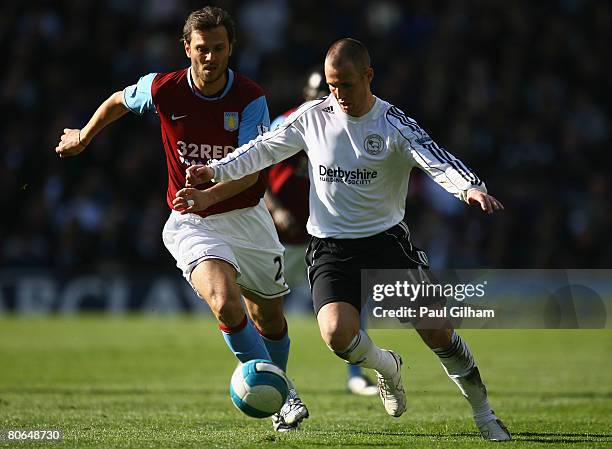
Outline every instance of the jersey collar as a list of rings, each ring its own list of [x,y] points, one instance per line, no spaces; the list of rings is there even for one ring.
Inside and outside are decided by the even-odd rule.
[[[205,96],[196,88],[193,82],[191,72],[191,67],[187,67],[187,78],[189,86],[193,94],[199,98],[208,101],[213,101],[221,99],[226,96],[229,91],[232,87],[235,76],[233,70],[228,68],[228,80],[224,89],[221,94],[215,97],[211,97]]]
[[[371,109],[364,115],[360,117],[354,117],[343,112],[336,98],[333,94],[330,94],[331,100],[335,105],[339,113],[338,116],[344,120],[353,123],[360,123],[373,118],[379,114],[381,101],[378,97],[374,96],[375,102]]]

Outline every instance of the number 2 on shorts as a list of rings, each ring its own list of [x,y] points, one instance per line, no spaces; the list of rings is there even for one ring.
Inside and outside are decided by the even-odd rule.
[[[282,268],[283,270],[282,264],[282,260],[281,256],[276,256],[274,259],[274,263],[278,263],[278,270],[275,276],[275,281],[278,281],[282,276]]]

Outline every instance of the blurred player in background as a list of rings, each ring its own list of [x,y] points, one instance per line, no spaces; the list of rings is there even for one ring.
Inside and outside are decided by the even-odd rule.
[[[309,206],[309,194],[308,157],[301,151],[269,168],[268,175],[268,187],[264,198],[273,218],[281,242],[285,247],[285,278],[292,291],[287,298],[291,306],[300,306],[312,303],[306,274],[307,268],[304,257],[309,239],[306,229]],[[378,394],[378,387],[363,372],[358,365],[348,364],[348,374],[347,389],[353,394],[369,396]],[[308,75],[306,84],[303,89],[303,100],[310,101],[329,95],[322,66],[312,70]],[[279,127],[296,108],[287,111],[275,119],[270,126],[271,132]],[[365,318],[362,313],[362,329]]]
[[[386,269],[398,268],[418,270],[425,278],[428,262],[425,253],[412,245],[407,225],[403,220],[410,170],[418,166],[448,192],[469,204],[478,204],[488,215],[503,208],[502,204],[487,192],[483,182],[465,164],[437,145],[417,123],[398,108],[372,94],[370,87],[374,74],[367,49],[362,43],[353,39],[341,39],[330,46],[325,61],[325,77],[333,95],[303,104],[276,131],[265,134],[222,159],[207,166],[192,166],[187,171],[187,183],[194,184],[213,179],[220,181],[239,178],[285,159],[303,149],[310,160],[310,213],[307,228],[312,237],[307,253],[308,273],[321,336],[334,353],[348,362],[376,370],[381,398],[387,414],[398,417],[406,410],[406,397],[401,378],[401,358],[395,352],[379,348],[359,326],[361,305],[360,270],[365,268]],[[438,357],[447,373],[471,405],[475,422],[484,438],[493,441],[511,440],[510,433],[491,408],[485,387],[470,349],[447,320],[443,320],[438,327],[415,326],[420,336]],[[195,189],[184,189],[176,197],[184,203],[203,194]]]
[[[201,185],[208,193],[198,199],[198,213],[187,213],[183,204],[175,200],[175,195],[185,184],[185,171],[188,166],[221,158],[266,130],[269,125],[268,107],[262,89],[252,81],[228,68],[228,64],[235,41],[235,25],[229,14],[220,8],[205,7],[190,14],[184,25],[182,40],[185,52],[191,63],[190,67],[169,73],[151,73],[142,77],[137,83],[113,94],[101,105],[82,129],[66,129],[55,151],[62,157],[80,154],[100,131],[130,111],[140,115],[147,111],[155,111],[159,117],[168,170],[167,204],[172,210],[163,230],[163,242],[175,259],[184,276],[200,297],[206,301],[218,321],[222,335],[230,349],[242,363],[252,359],[268,359],[286,371],[290,344],[283,308],[283,297],[289,290],[283,276],[283,248],[278,239],[273,222],[262,198],[266,187],[265,175],[256,173],[237,181]],[[309,413],[291,384],[290,396],[278,415],[273,415],[273,427],[279,431],[294,430]],[[245,301],[246,313],[241,300],[241,291]],[[247,233],[252,239],[243,239]]]

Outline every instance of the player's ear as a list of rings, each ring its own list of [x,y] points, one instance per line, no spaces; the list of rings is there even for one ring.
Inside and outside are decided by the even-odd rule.
[[[368,80],[369,83],[371,83],[373,79],[374,75],[374,72],[372,67],[369,67],[366,71],[366,76]]]
[[[230,43],[229,46],[229,56],[231,56],[233,51],[233,44]]]

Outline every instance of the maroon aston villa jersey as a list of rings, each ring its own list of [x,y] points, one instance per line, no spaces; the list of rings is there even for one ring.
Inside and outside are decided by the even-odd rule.
[[[269,118],[263,90],[255,83],[243,76],[228,70],[228,82],[224,90],[218,97],[212,98],[203,96],[192,82],[189,68],[173,72],[154,74],[141,78],[139,83],[124,90],[124,102],[133,112],[141,113],[154,107],[160,119],[162,140],[165,152],[168,170],[167,203],[171,209],[176,192],[185,186],[185,175],[187,167],[196,164],[205,164],[211,159],[220,159],[240,145],[253,139],[269,126]],[[198,214],[203,217],[257,205],[264,193],[267,182],[263,171],[254,185],[232,197],[216,204]],[[212,187],[212,183],[197,186],[200,190]]]

